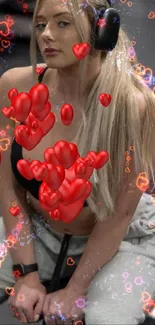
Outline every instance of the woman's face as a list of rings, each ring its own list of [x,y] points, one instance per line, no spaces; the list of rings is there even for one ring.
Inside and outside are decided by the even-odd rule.
[[[48,67],[59,69],[60,68],[66,68],[73,65],[78,65],[79,61],[73,53],[72,48],[75,44],[81,43],[79,36],[76,30],[72,16],[70,10],[72,8],[71,3],[68,3],[69,7],[60,0],[42,0],[38,11],[36,17],[36,21],[35,25],[36,31],[36,38],[43,58]],[[85,28],[85,36],[89,38],[90,29],[90,25],[87,17],[85,13],[81,15],[83,20]],[[54,48],[60,51],[55,55],[51,56],[47,56],[44,51],[47,48]],[[82,0],[79,0],[79,12],[80,10],[80,4],[82,4]]]

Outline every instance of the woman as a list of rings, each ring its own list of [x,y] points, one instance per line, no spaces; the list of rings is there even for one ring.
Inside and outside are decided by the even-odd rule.
[[[150,89],[142,83],[131,63],[128,55],[129,41],[124,31],[120,28],[116,46],[112,49],[96,49],[93,45],[92,24],[95,12],[101,8],[108,9],[111,5],[105,0],[84,2],[75,0],[65,3],[58,0],[37,0],[34,14],[31,45],[31,55],[32,67],[15,68],[5,72],[0,81],[0,94],[2,107],[11,105],[6,95],[11,88],[16,88],[20,92],[28,92],[38,82],[44,83],[49,89],[52,111],[56,117],[56,123],[54,127],[32,151],[22,149],[15,140],[11,123],[1,114],[1,128],[8,130],[6,135],[12,139],[12,144],[2,154],[2,161],[0,167],[1,185],[0,196],[4,226],[1,224],[1,244],[10,234],[15,236],[17,220],[22,219],[22,228],[15,244],[10,249],[1,265],[0,278],[1,295],[8,291],[8,287],[12,287],[9,302],[13,316],[25,322],[35,322],[43,311],[47,324],[74,324],[85,316],[85,324],[139,324],[143,322],[146,314],[148,301],[153,297],[155,264],[154,259],[154,235],[155,209],[150,195],[144,193],[148,187],[148,182],[154,179],[154,168],[155,124],[154,120],[155,98]],[[93,186],[91,194],[87,199],[82,210],[72,222],[68,223],[53,220],[41,206],[38,197],[38,183],[29,183],[19,175],[16,165],[20,158],[44,161],[43,151],[62,139],[76,144],[81,156],[85,157],[89,150],[97,151],[106,150],[109,154],[109,160],[104,167],[94,172],[91,178]],[[46,295],[42,281],[51,280],[64,235],[71,240],[62,265],[60,277],[69,276],[69,282],[65,288]],[[70,126],[63,125],[60,118],[60,108],[63,103],[69,103],[74,109],[74,119]],[[91,51],[81,60],[78,59],[72,49],[74,44],[89,43]],[[37,66],[44,69],[38,80],[36,70],[36,61],[35,38],[45,63]],[[103,107],[98,98],[102,92],[111,95],[112,100],[108,107]],[[9,209],[14,201],[21,211],[20,218],[11,216]],[[23,275],[15,274],[15,265],[19,265],[16,271],[22,272],[20,264],[25,264]],[[52,54],[47,53],[52,48],[58,50]],[[99,22],[105,25],[105,19]]]

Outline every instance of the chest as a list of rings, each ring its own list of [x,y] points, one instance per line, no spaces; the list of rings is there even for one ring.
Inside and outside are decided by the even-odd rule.
[[[79,122],[75,120],[74,119],[71,125],[67,126],[62,123],[60,115],[60,108],[59,111],[55,112],[53,104],[52,106],[52,112],[54,113],[56,120],[55,118],[55,123],[53,127],[42,139],[35,148],[34,148],[30,151],[29,151],[24,148],[23,149],[23,158],[25,159],[36,160],[40,160],[42,163],[44,160],[44,152],[47,148],[52,147],[54,146],[56,142],[61,140],[74,143],[77,145],[75,141],[75,136],[76,138]]]

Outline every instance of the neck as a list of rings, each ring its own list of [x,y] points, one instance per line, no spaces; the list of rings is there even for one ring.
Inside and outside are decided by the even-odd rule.
[[[63,94],[65,102],[69,102],[78,103],[79,101],[79,66],[74,66],[67,68],[63,69],[59,69],[56,71],[57,89],[61,94]],[[97,61],[95,65],[93,61],[93,64],[89,63],[87,70],[85,74],[85,78],[83,84],[84,85],[82,91],[82,98],[83,100],[87,98],[88,98],[89,93],[96,79],[99,74],[101,68],[101,64],[98,59],[98,63]]]

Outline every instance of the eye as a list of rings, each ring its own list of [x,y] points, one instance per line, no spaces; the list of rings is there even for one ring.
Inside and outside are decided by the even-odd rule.
[[[46,27],[46,25],[44,23],[40,23],[35,26],[36,30],[40,31],[42,29]]]
[[[66,26],[71,24],[70,23],[62,21],[57,24],[59,24],[64,23],[62,24],[66,24]]]

